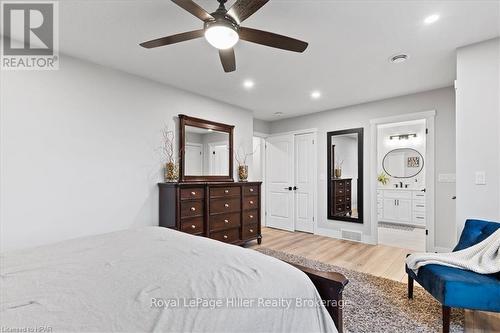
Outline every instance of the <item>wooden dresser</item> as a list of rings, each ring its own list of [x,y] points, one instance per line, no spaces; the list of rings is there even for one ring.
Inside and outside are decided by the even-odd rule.
[[[352,195],[352,191],[351,187],[352,179],[331,179],[332,184],[331,189],[332,189],[331,198],[333,198],[333,205],[330,206],[334,209],[331,214],[335,216],[347,216],[352,214],[351,199]]]
[[[261,214],[261,182],[215,182],[203,183],[198,182],[194,183],[159,183],[159,226],[171,228],[195,235],[203,236],[233,244],[241,244],[256,239],[260,245],[262,239],[260,218]]]

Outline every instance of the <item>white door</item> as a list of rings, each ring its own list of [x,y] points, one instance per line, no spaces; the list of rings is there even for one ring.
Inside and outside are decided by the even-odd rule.
[[[294,188],[295,218],[295,230],[313,233],[314,229],[314,179],[315,155],[314,144],[315,134],[311,133],[295,135],[295,168],[294,172],[295,176]]]
[[[266,161],[266,194],[267,200],[266,208],[267,212],[266,221],[267,226],[292,231],[294,231],[294,193],[293,189],[294,183],[294,176],[293,172],[294,166],[294,135],[281,135],[267,138]]]
[[[383,203],[383,220],[386,221],[397,221],[398,219],[398,214],[396,202],[396,199],[392,198],[384,198]]]
[[[411,211],[412,213],[412,207],[411,200],[409,199],[398,199],[397,202],[397,209],[398,221],[404,223],[411,223],[412,221],[412,216]]]
[[[186,161],[185,166],[186,167],[185,174],[188,175],[202,175],[203,165],[203,156],[202,147],[200,144],[192,143],[186,143],[185,154]]]
[[[221,175],[225,176],[229,175],[229,171],[228,167],[229,163],[229,152],[227,144],[211,144],[210,147],[210,160],[209,175]]]

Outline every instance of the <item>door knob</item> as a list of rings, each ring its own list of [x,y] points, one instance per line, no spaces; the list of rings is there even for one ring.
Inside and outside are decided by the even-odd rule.
[[[290,186],[288,187],[283,188],[286,190],[292,191],[293,188]]]
[[[294,190],[298,190],[298,187],[294,186],[293,189]]]

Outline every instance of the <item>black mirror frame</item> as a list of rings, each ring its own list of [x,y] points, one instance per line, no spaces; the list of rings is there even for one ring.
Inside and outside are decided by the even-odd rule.
[[[330,220],[336,220],[364,224],[363,219],[364,215],[363,212],[364,208],[363,199],[363,155],[363,146],[364,128],[353,128],[344,130],[334,131],[327,132],[327,165],[328,169],[327,176],[327,218]],[[335,216],[332,212],[333,185],[332,185],[334,161],[333,160],[334,157],[332,151],[331,139],[332,137],[347,134],[357,134],[358,142],[358,168],[357,191],[357,198],[358,218],[354,218],[345,216]]]

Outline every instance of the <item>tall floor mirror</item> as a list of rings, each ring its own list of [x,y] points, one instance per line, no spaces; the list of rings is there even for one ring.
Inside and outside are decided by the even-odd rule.
[[[328,181],[328,219],[352,222],[357,223],[363,223],[363,128],[353,128],[344,130],[327,132]]]

